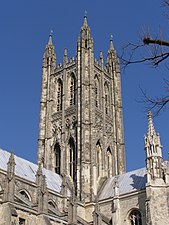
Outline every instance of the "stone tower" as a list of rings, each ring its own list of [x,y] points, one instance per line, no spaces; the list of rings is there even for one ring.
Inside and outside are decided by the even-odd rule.
[[[110,41],[110,46],[105,65],[103,59],[102,52],[100,52],[100,61],[94,60],[94,54],[93,41],[89,26],[85,15],[83,25],[81,29],[77,44],[76,58],[68,59],[67,49],[64,50],[63,64],[56,65],[56,56],[51,34],[44,53],[42,71],[42,90],[40,108],[40,121],[38,145],[38,162],[43,164],[44,167],[53,171],[61,175],[65,175],[72,185],[79,200],[87,202],[93,201],[99,189],[100,184],[104,181],[104,178],[124,173],[125,171],[125,156],[123,130],[121,90],[120,71],[119,61],[114,50],[112,38]]]

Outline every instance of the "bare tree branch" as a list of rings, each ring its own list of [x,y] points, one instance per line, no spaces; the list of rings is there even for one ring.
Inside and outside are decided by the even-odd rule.
[[[122,48],[122,53],[120,57],[119,57],[124,70],[128,65],[132,64],[143,63],[147,63],[155,67],[159,66],[160,64],[165,63],[165,65],[169,70],[169,41],[163,38],[161,28],[159,27],[158,35],[155,38],[155,35],[153,39],[149,28],[147,33],[143,31],[144,36],[142,36],[141,41],[141,42],[137,44],[129,43]],[[164,84],[165,82],[166,95],[162,97],[157,97],[153,98],[149,96],[146,92],[141,89],[142,95],[142,102],[144,102],[146,111],[147,110],[153,110],[155,115],[158,115],[160,111],[165,109],[169,104],[169,81],[165,80]],[[169,0],[163,0],[163,4],[165,8],[165,9],[169,10]],[[166,64],[168,61],[168,67]]]
[[[159,97],[153,98],[148,95],[141,87],[140,89],[142,93],[142,98],[140,102],[145,104],[145,110],[146,112],[151,111],[152,111],[154,116],[158,116],[161,111],[161,110],[165,110],[169,102],[169,95],[167,95],[163,97]]]
[[[147,45],[152,44],[163,46],[168,46],[169,48],[169,42],[167,41],[162,40],[158,39],[160,40],[156,39],[152,39],[148,37],[144,37],[146,38],[143,38],[143,43]]]

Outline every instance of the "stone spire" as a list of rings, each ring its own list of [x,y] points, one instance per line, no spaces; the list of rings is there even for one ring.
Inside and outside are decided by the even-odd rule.
[[[115,176],[114,181],[114,186],[113,184],[114,192],[114,196],[112,204],[112,225],[114,225],[119,224],[120,218],[120,207],[119,192],[119,181],[118,176]]]
[[[102,68],[104,66],[104,62],[103,55],[102,51],[100,51],[100,63]]]
[[[150,112],[148,112],[148,131],[144,138],[144,142],[146,154],[146,160],[148,175],[148,182],[152,181],[150,180],[154,180],[157,178],[162,178],[162,146],[160,140],[160,135],[155,131],[152,118],[152,113]]]
[[[85,14],[84,19],[83,26],[81,27],[80,38],[81,36],[82,46],[85,48],[92,47],[93,43],[93,38],[92,40],[91,35],[90,28],[87,22],[87,17]]]
[[[146,136],[145,134],[145,148],[147,156],[147,157],[156,156],[163,158],[162,157],[162,147],[160,141],[160,135],[157,133],[156,132],[153,124],[152,113],[150,112],[148,112],[148,131]]]
[[[84,19],[83,26],[81,27],[81,31],[88,30],[90,31],[90,28],[87,21],[87,16],[85,14]]]
[[[3,199],[4,202],[10,201],[11,203],[14,199],[15,187],[15,165],[14,152],[12,151],[7,164],[7,173],[5,183],[5,185]]]
[[[114,51],[113,39],[113,35],[111,35],[110,40],[110,46],[109,50],[112,51],[113,50]]]
[[[64,62],[64,64],[65,66],[68,62],[68,55],[66,47],[64,50],[64,60],[63,58]]]
[[[87,18],[87,14],[86,16],[85,14],[84,19],[83,27],[88,27]]]
[[[150,112],[148,112],[148,133],[149,137],[154,136],[152,135],[156,135],[156,133],[153,123],[152,117],[152,113]]]
[[[12,151],[10,156],[9,159],[8,163],[7,164],[7,175],[8,179],[12,179],[15,173],[15,165],[16,165],[14,156],[14,152]]]
[[[54,70],[56,67],[56,59],[55,48],[53,44],[52,37],[52,33],[50,33],[48,43],[47,43],[43,57],[43,66],[52,66]]]
[[[113,37],[111,34],[110,41],[110,46],[108,50],[107,57],[107,66],[108,66],[112,65],[112,61],[116,59],[116,52],[114,48],[113,41]]]
[[[43,164],[39,163],[37,172],[36,177],[37,190],[38,194],[37,192],[38,200],[37,198],[38,204],[38,213],[40,214],[47,213],[48,211],[48,193],[46,179],[45,175],[43,175],[42,169],[42,165]]]
[[[42,88],[40,106],[40,120],[39,127],[38,146],[38,163],[43,161],[43,166],[45,166],[45,158],[46,144],[46,140],[50,140],[49,139],[52,135],[52,131],[47,130],[47,126],[50,124],[48,116],[50,115],[50,111],[49,109],[51,104],[51,100],[52,98],[50,89],[51,75],[55,72],[56,66],[56,58],[55,49],[52,40],[52,34],[50,34],[49,37],[48,43],[47,43],[43,57],[42,70]]]

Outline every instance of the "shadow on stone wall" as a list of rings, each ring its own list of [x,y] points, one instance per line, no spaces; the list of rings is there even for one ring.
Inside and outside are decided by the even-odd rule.
[[[132,179],[133,183],[131,183],[131,186],[135,189],[140,190],[145,189],[146,184],[147,180],[147,175],[142,176],[138,176],[138,175],[133,174],[130,176]]]

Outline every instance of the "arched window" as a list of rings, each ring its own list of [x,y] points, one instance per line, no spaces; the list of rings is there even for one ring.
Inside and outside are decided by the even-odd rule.
[[[51,199],[48,203],[49,208],[54,209],[56,209],[56,205],[55,204]]]
[[[107,152],[107,173],[109,178],[111,176],[112,164],[112,154],[110,148],[111,147],[108,147]]]
[[[75,77],[73,73],[72,73],[70,77],[70,106],[75,105],[76,101],[75,103],[76,100],[75,99],[76,96],[75,95],[75,87],[76,89],[75,85],[76,87],[75,81]]]
[[[55,148],[56,163],[55,172],[58,174],[60,174],[61,160],[61,151],[59,143],[56,143]]]
[[[140,211],[136,209],[132,210],[129,216],[130,225],[142,225],[142,219]]]
[[[57,85],[57,111],[61,111],[62,109],[62,101],[63,87],[62,82],[59,78]]]
[[[98,108],[100,106],[100,102],[99,93],[100,93],[99,86],[99,81],[97,76],[95,76],[94,83],[95,87],[94,91],[95,89],[95,106]]]
[[[29,196],[26,192],[27,191],[22,190],[18,192],[22,195],[23,199],[24,198],[30,201],[31,201],[31,200]]]
[[[105,114],[108,115],[110,111],[110,98],[108,85],[106,82],[104,86],[105,92]]]
[[[85,41],[85,48],[87,48],[88,44],[87,38]]]
[[[69,143],[69,174],[72,178],[74,182],[76,179],[76,173],[77,159],[75,145],[73,138],[70,138]]]
[[[98,140],[96,144],[96,159],[97,173],[97,177],[99,178],[101,174],[101,168],[102,154],[100,141]]]

